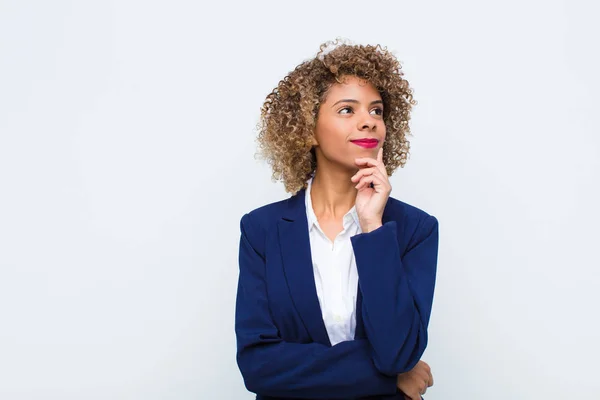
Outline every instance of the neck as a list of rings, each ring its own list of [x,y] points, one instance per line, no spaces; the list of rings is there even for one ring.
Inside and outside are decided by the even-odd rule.
[[[355,188],[355,184],[350,180],[353,175],[352,171],[345,170],[321,169],[317,168],[312,183],[311,194],[310,192],[314,213],[318,218],[323,217],[327,218],[340,219],[354,206],[357,192]]]

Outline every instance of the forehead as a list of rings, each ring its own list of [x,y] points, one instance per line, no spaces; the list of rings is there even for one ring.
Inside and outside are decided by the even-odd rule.
[[[354,99],[359,100],[363,97],[369,101],[377,99],[381,99],[379,92],[373,84],[367,80],[359,78],[355,76],[345,76],[340,79],[341,83],[334,82],[327,92],[326,102],[336,101],[342,98]]]

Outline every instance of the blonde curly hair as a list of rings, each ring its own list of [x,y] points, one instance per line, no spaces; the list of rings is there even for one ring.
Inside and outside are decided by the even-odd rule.
[[[259,155],[272,166],[272,180],[283,180],[286,192],[294,194],[306,187],[307,180],[314,175],[317,163],[312,141],[320,104],[324,102],[329,88],[336,82],[341,83],[344,77],[351,75],[367,80],[377,88],[384,104],[383,118],[386,128],[386,138],[383,145],[383,160],[389,177],[399,166],[404,167],[409,155],[410,144],[406,137],[410,134],[409,123],[412,106],[417,104],[407,80],[403,78],[400,62],[385,47],[368,45],[354,45],[343,42],[338,46],[340,37],[333,41],[328,41],[320,45],[320,49],[315,57],[300,64],[279,82],[277,86],[267,97],[261,108],[261,118],[257,126],[258,132]]]

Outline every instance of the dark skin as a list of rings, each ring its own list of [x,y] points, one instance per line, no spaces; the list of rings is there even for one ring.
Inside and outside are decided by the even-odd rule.
[[[367,208],[361,207],[372,197],[370,192],[357,190],[356,185],[362,182],[352,180],[353,176],[361,169],[375,167],[374,163],[385,139],[385,125],[383,119],[383,105],[380,95],[372,85],[350,76],[344,84],[335,83],[329,90],[325,100],[320,106],[313,139],[317,163],[317,167],[313,181],[311,195],[314,210],[320,225],[332,241],[343,228],[342,223],[343,216],[356,204],[362,230],[367,233],[381,226],[382,205],[387,187],[372,205]],[[379,140],[376,147],[368,149],[356,145],[350,141],[366,137]],[[363,184],[373,177],[364,176]],[[365,170],[373,176],[374,169]]]
[[[362,232],[370,232],[382,226],[383,210],[392,189],[382,160],[386,129],[383,119],[383,104],[380,94],[372,84],[354,76],[348,76],[344,82],[333,84],[327,94],[325,101],[320,105],[313,141],[317,162],[317,166],[312,185],[311,198],[315,214],[323,231],[332,242],[343,229],[343,217],[355,204]],[[406,400],[419,400],[429,387],[433,385],[433,377],[429,365],[420,360],[412,370],[398,375],[397,386],[404,395]],[[377,139],[378,143],[374,148],[363,148],[351,142],[361,138]]]

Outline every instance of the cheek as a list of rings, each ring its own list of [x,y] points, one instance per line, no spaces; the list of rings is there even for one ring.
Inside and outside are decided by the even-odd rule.
[[[339,145],[345,141],[351,129],[348,124],[343,121],[329,121],[325,122],[318,123],[315,131],[315,135],[318,141],[321,145],[330,146],[334,146]]]
[[[340,119],[329,122],[331,123],[328,126],[329,136],[338,140],[345,140],[353,131],[353,125],[349,119]]]

